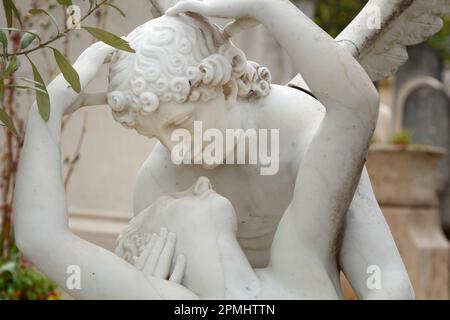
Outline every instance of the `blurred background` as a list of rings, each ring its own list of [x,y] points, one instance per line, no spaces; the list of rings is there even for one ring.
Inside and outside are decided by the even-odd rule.
[[[450,159],[447,155],[450,145],[450,18],[446,18],[444,29],[426,43],[408,49],[410,58],[396,76],[377,83],[382,102],[379,122],[367,163],[376,194],[406,265],[418,299],[449,299],[450,282],[449,277],[450,266],[448,238],[450,234]],[[155,142],[124,128],[115,122],[108,107],[103,106],[79,111],[64,120],[62,149],[65,181],[69,202],[71,229],[82,237],[110,250],[114,250],[116,237],[132,216],[132,200],[134,179],[140,167],[152,150]],[[0,299],[58,299],[67,297],[20,256],[15,247],[11,230],[11,201],[17,163],[26,121],[26,113],[35,98],[33,90],[6,87],[2,92],[2,107],[7,111],[17,127],[18,135],[12,135],[4,128],[0,128],[0,277]],[[285,84],[295,76],[296,72],[288,56],[263,27],[259,26],[236,36],[234,41],[248,56],[271,70],[274,83]],[[155,12],[149,0],[116,0],[107,2],[118,7],[100,6],[83,21],[83,26],[95,26],[121,36],[127,34],[136,27],[152,18]],[[0,11],[0,28],[6,28],[9,23],[5,17],[5,3],[14,3],[21,18],[22,27],[13,11],[13,27],[33,30],[43,38],[50,39],[58,34],[51,19],[47,15],[29,14],[31,8],[41,8],[51,14],[59,25],[64,27],[68,18],[68,13],[62,4],[66,1],[46,0],[6,0]],[[291,0],[334,38],[342,31],[368,1],[362,0]],[[75,30],[53,44],[69,61],[74,62],[80,53],[95,40],[84,30]],[[59,72],[57,64],[47,50],[38,50],[29,54],[47,84]],[[25,59],[20,58],[23,65],[7,77],[5,84],[31,77],[31,69]],[[19,48],[25,40],[20,32],[3,30],[11,47]],[[96,92],[106,89],[107,68],[88,91]],[[93,1],[74,1],[86,13]],[[343,278],[347,299],[355,299],[353,292]]]

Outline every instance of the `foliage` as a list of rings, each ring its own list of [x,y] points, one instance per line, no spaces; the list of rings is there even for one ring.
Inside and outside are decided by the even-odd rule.
[[[117,10],[123,16],[122,11],[109,0],[89,0],[89,9],[79,20],[72,23],[73,27],[66,26],[62,29],[58,24],[56,19],[47,9],[32,7],[25,16],[29,18],[36,15],[46,16],[57,31],[56,35],[49,39],[45,40],[33,30],[27,30],[24,26],[23,17],[16,5],[14,0],[2,0],[3,4],[7,26],[0,26],[0,48],[2,53],[0,57],[0,109],[4,109],[0,114],[0,122],[16,134],[18,132],[11,117],[12,110],[5,110],[3,101],[5,88],[26,89],[33,89],[36,93],[36,99],[39,111],[44,120],[48,121],[50,113],[50,103],[46,86],[38,68],[32,61],[29,55],[36,51],[49,49],[53,51],[54,57],[64,77],[75,91],[79,93],[81,89],[79,76],[73,68],[67,58],[51,45],[58,40],[65,38],[79,25],[90,16],[95,13],[103,6],[108,6]],[[94,27],[81,27],[94,37],[120,50],[134,52],[127,42],[119,37],[104,30]],[[33,70],[33,80],[23,78],[24,84],[18,84],[11,80],[20,67],[17,56],[26,56]],[[7,34],[11,36],[12,32],[16,38],[20,37],[19,45],[11,45],[8,40]],[[72,0],[57,0],[57,5],[64,8],[72,5]]]
[[[436,50],[441,56],[444,60],[449,61],[450,61],[450,15],[448,15],[444,17],[444,26],[442,30],[437,34],[428,40],[428,44]]]
[[[316,11],[315,22],[334,38],[338,36],[356,16],[362,9],[369,0],[320,0],[316,2]]]
[[[412,144],[413,138],[413,134],[412,132],[407,130],[403,130],[393,134],[390,138],[389,141],[390,144],[401,146],[407,146]]]
[[[0,262],[0,300],[60,300],[60,295],[55,284],[40,273],[30,264],[21,258],[19,253],[15,247],[13,251],[12,259],[8,261]]]

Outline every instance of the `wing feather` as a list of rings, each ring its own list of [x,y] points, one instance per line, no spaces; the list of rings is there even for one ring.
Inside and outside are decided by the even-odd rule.
[[[345,43],[351,50],[373,81],[384,79],[397,72],[398,68],[408,60],[407,47],[421,43],[442,29],[443,23],[441,16],[450,12],[450,0],[370,0],[367,5],[348,27],[335,39],[341,43]],[[370,28],[369,22],[373,17],[379,7],[381,29]]]

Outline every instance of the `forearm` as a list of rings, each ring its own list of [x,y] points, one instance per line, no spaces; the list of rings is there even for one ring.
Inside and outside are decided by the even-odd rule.
[[[111,252],[88,242],[72,234],[66,234],[62,236],[52,236],[54,242],[41,246],[37,243],[32,250],[25,253],[38,269],[43,272],[75,299],[100,300],[148,300],[197,299],[194,294],[180,285],[164,280],[151,277],[146,277],[144,273]],[[71,270],[71,266],[79,269],[80,288],[67,287],[67,281],[70,276],[67,272]]]
[[[358,295],[362,299],[412,299],[414,295],[408,275],[387,223],[374,195],[367,170],[364,170],[357,190],[347,215],[345,230],[342,246],[340,250],[340,264],[347,278]],[[366,284],[369,277],[376,280],[380,279],[380,288],[371,287]],[[374,274],[374,270],[381,273]]]
[[[321,102],[327,107],[331,104],[351,105],[357,100],[355,105],[358,105],[362,95],[366,92],[374,94],[373,86],[369,78],[356,60],[345,50],[340,47],[337,42],[292,4],[288,1],[282,0],[260,0],[261,5],[254,10],[255,17],[264,25],[287,52],[295,64],[298,72],[302,74],[308,85]]]
[[[35,104],[30,110],[24,144],[22,151],[17,178],[14,201],[14,217],[17,239],[33,235],[44,238],[48,236],[47,231],[64,232],[68,229],[67,209],[61,172],[59,145],[59,138],[52,135],[46,124],[39,115]]]
[[[61,141],[61,122],[63,117],[72,105],[84,97],[69,88],[69,84],[60,73],[48,86],[48,93],[51,107],[49,121],[45,122],[40,116],[35,102],[29,113],[26,134],[19,167],[15,192],[15,203],[14,207],[17,230],[23,227],[31,225],[40,226],[42,230],[65,231],[68,227],[68,218],[65,191],[61,170],[60,139]],[[98,62],[88,56],[85,51],[73,66],[80,76],[81,87],[85,88],[89,82],[96,75]],[[36,212],[40,212],[39,217]]]

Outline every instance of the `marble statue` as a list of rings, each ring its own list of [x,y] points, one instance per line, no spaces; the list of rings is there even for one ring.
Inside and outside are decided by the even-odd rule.
[[[127,38],[136,54],[121,52],[98,42],[86,50],[75,63],[84,90],[104,63],[111,65],[108,93],[77,95],[60,75],[47,87],[53,108],[48,124],[39,117],[36,106],[31,108],[15,194],[14,215],[16,237],[19,248],[41,270],[65,289],[68,266],[80,266],[81,287],[68,292],[77,299],[341,299],[340,272],[345,274],[358,296],[363,299],[410,299],[414,297],[408,275],[372,190],[364,162],[378,116],[379,98],[372,81],[391,74],[406,60],[405,47],[422,41],[439,30],[442,25],[439,15],[449,10],[449,0],[436,0],[431,7],[426,0],[373,0],[337,39],[333,39],[287,0],[200,0],[155,1],[164,15],[137,28]],[[115,254],[82,240],[70,232],[61,170],[59,146],[62,116],[81,107],[108,103],[115,119],[125,126],[159,142],[142,168],[136,182],[134,207],[135,217],[119,237]],[[279,130],[278,174],[260,175],[262,164],[226,164],[226,159],[233,158],[237,143],[246,137],[242,134],[223,150],[223,161],[205,165],[173,164],[172,153],[175,146],[172,135],[175,130],[183,129],[195,136],[194,124],[199,120],[205,129],[213,129],[224,134],[227,129]],[[230,36],[256,24],[263,24],[291,56],[300,75],[287,86],[271,85],[269,70],[247,59],[244,53],[231,42]],[[367,285],[368,271],[372,265],[381,269],[380,286],[375,289]],[[210,23],[206,17],[229,18],[235,20],[223,29]],[[367,24],[375,7],[379,8],[379,29]],[[185,160],[195,163],[206,149],[202,144],[199,152],[187,153]],[[305,82],[312,94],[295,88]]]

